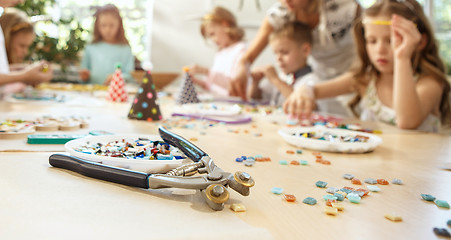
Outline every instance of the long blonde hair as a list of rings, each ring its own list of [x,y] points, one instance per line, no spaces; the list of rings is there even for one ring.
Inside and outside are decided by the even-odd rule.
[[[99,16],[103,14],[111,14],[115,17],[116,17],[119,22],[119,26],[118,31],[116,35],[116,43],[118,44],[129,45],[129,43],[125,35],[125,31],[123,25],[123,21],[118,8],[115,5],[111,4],[105,4],[107,5],[101,7],[97,9],[96,13],[94,15],[95,19],[94,26],[94,36],[92,42],[94,43],[103,41],[99,28],[98,23]]]
[[[34,27],[32,23],[29,19],[26,13],[18,9],[13,8],[9,8],[0,16],[0,25],[3,30],[5,42],[5,46],[9,63],[13,63],[12,51],[11,46],[11,40],[13,36],[19,33],[34,33]]]
[[[412,21],[417,25],[419,32],[427,37],[427,43],[421,51],[414,53],[412,57],[412,64],[414,73],[423,76],[431,76],[441,82],[444,86],[439,107],[441,115],[441,121],[443,125],[451,125],[451,115],[449,94],[450,92],[450,84],[447,80],[446,75],[446,69],[445,65],[439,56],[438,49],[438,45],[431,26],[420,4],[415,0],[379,0],[364,12],[363,16],[370,16],[389,15],[396,14]],[[354,75],[357,89],[365,89],[372,77],[377,77],[381,74],[377,70],[371,63],[366,50],[366,42],[364,34],[364,29],[361,18],[354,26],[354,37],[357,50],[359,63],[354,70]],[[360,100],[360,95],[350,103],[350,107],[354,108]]]
[[[229,36],[233,42],[241,41],[244,37],[245,34],[243,29],[238,26],[235,16],[228,10],[219,6],[214,8],[211,12],[205,15],[202,19],[200,30],[203,37],[206,38],[206,26],[211,23],[214,23],[227,26],[228,27],[227,32]]]

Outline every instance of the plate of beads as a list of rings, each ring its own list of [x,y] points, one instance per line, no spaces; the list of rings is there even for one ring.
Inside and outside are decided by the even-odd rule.
[[[373,151],[376,147],[382,143],[382,139],[379,137],[373,134],[362,132],[343,129],[328,128],[321,126],[317,126],[313,127],[289,127],[281,129],[278,132],[287,143],[299,147],[312,150],[328,152],[353,153],[364,153]]]
[[[26,136],[35,132],[35,127],[32,121],[28,121],[19,119],[7,120],[0,121],[0,139],[13,139],[26,137]]]
[[[66,152],[74,156],[82,159],[96,162],[107,165],[149,173],[164,173],[182,165],[183,161],[186,157],[180,150],[162,141],[160,137],[156,135],[105,135],[101,136],[89,136],[69,141],[65,145]]]

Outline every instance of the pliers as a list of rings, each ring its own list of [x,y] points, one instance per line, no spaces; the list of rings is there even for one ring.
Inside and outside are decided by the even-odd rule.
[[[81,159],[76,157],[62,154],[54,154],[49,157],[49,162],[51,166],[71,170],[86,176],[130,186],[148,189],[171,188],[178,188],[199,190],[209,206],[213,209],[218,211],[224,209],[224,204],[229,198],[228,186],[244,196],[248,196],[250,192],[250,187],[254,186],[255,182],[249,174],[245,172],[238,171],[233,174],[225,171],[216,166],[212,159],[202,150],[187,140],[180,136],[169,131],[163,127],[159,127],[159,133],[162,139],[167,143],[180,149],[193,162],[171,170],[165,174],[150,174],[106,165]],[[191,176],[197,173],[202,174],[197,176]]]

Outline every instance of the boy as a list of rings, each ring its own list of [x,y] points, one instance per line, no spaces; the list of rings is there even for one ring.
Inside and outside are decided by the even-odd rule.
[[[265,101],[269,101],[271,105],[281,107],[285,99],[292,93],[294,89],[302,83],[306,82],[311,69],[307,64],[307,58],[311,51],[313,41],[310,27],[300,22],[293,22],[285,25],[280,29],[272,32],[269,39],[271,47],[275,54],[278,66],[285,75],[282,78],[278,76],[274,67],[270,65],[258,69],[252,72],[252,78],[253,80],[248,93],[252,99],[257,99]],[[269,82],[261,82],[263,76],[267,78]]]

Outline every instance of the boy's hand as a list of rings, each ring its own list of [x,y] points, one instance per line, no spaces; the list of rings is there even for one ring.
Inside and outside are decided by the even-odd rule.
[[[80,79],[84,81],[88,81],[90,77],[90,71],[86,69],[81,69],[79,72]]]
[[[43,82],[49,82],[53,77],[53,71],[50,66],[50,64],[45,61],[40,62],[32,65],[24,70],[24,81],[28,84],[33,85],[33,86]]]
[[[269,65],[265,67],[264,66],[263,71],[264,73],[266,78],[267,78],[272,82],[276,79],[278,79],[278,76],[276,71],[274,67],[275,66]]]
[[[392,22],[391,35],[392,45],[395,57],[395,58],[399,58],[410,59],[418,47],[422,37],[415,23],[402,17],[398,15],[394,14],[392,17]]]
[[[315,106],[315,99],[313,90],[313,86],[303,85],[296,89],[286,100],[283,105],[284,112],[295,118],[300,119],[304,118],[309,117],[311,113]]]

